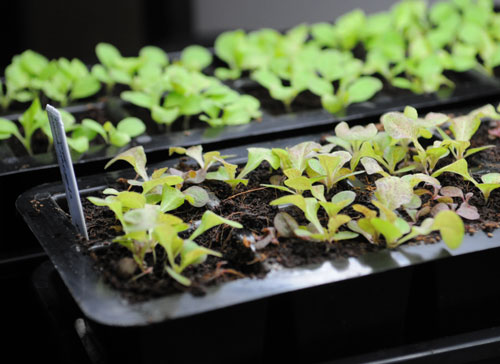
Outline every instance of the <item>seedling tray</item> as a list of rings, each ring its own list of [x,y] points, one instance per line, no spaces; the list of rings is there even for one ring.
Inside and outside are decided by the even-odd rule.
[[[394,346],[439,335],[458,334],[490,325],[500,325],[500,316],[496,312],[500,299],[500,292],[490,286],[485,278],[499,274],[500,241],[480,233],[466,237],[460,249],[450,250],[441,242],[429,245],[403,246],[393,250],[384,250],[352,258],[327,261],[319,265],[271,271],[264,279],[241,279],[209,287],[203,297],[196,297],[189,293],[181,293],[132,304],[105,283],[94,268],[93,260],[82,252],[75,229],[64,211],[65,201],[62,184],[47,184],[31,189],[18,198],[16,207],[50,258],[74,300],[92,326],[96,335],[113,355],[123,359],[133,357],[140,363],[165,356],[164,342],[177,349],[167,356],[175,362],[209,361],[229,362],[237,357],[248,363],[274,357],[310,362],[342,357]],[[320,135],[306,135],[298,137],[220,150],[224,154],[234,154],[233,163],[243,163],[246,149],[251,146],[270,147],[290,146],[305,140],[316,140]],[[94,193],[120,177],[134,177],[123,173],[112,172],[96,176],[84,177],[78,180],[82,195]],[[134,350],[121,351],[124,342],[134,342]],[[175,159],[159,165],[150,165],[151,169],[175,164]],[[478,320],[478,310],[488,319]],[[225,343],[227,348],[215,351]]]

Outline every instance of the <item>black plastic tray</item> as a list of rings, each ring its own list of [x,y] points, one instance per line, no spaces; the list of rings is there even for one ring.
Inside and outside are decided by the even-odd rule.
[[[409,104],[420,110],[436,110],[484,99],[484,103],[500,99],[500,79],[485,76],[475,71],[469,71],[457,75],[456,86],[450,95],[440,97],[438,94],[428,94],[416,95],[404,90],[381,91],[371,101],[350,105],[344,114],[333,115],[320,108],[311,110],[273,115],[264,108],[261,122],[254,121],[246,125],[198,128],[190,129],[188,133],[180,131],[156,135],[143,135],[133,142],[143,145],[150,159],[158,161],[165,159],[166,152],[170,146],[190,146],[200,144],[214,148],[228,147],[262,140],[294,135],[298,132],[306,133],[333,130],[332,124],[341,121],[356,123],[363,123],[376,120],[383,113],[394,110],[401,110]],[[17,157],[6,143],[0,143],[0,177],[11,174],[26,173],[39,170],[57,169],[55,154],[51,152],[30,156]],[[77,167],[83,164],[103,165],[121,150],[126,149],[103,145],[94,147],[84,154],[73,154],[74,163]],[[90,107],[106,107],[104,102],[94,104],[78,105],[68,108],[68,111],[79,113],[85,111]],[[257,87],[253,81],[241,80],[234,83],[233,88],[242,90],[241,84],[249,83]],[[19,115],[13,115],[11,119],[16,119]]]
[[[499,274],[500,242],[499,238],[489,238],[481,232],[473,236],[467,236],[459,249],[450,250],[441,242],[432,245],[402,246],[396,249],[367,254],[357,258],[327,261],[319,265],[273,271],[262,279],[242,279],[207,288],[205,297],[196,297],[188,293],[176,294],[139,303],[129,303],[115,290],[105,284],[93,266],[93,260],[81,252],[75,230],[63,208],[65,198],[61,184],[50,184],[37,187],[23,194],[16,202],[17,208],[49,256],[73,298],[100,338],[114,355],[136,355],[138,361],[145,362],[161,356],[164,351],[162,341],[179,348],[169,358],[176,362],[207,361],[229,362],[238,355],[238,361],[248,362],[276,356],[283,350],[282,358],[309,362],[340,357],[402,345],[410,341],[441,335],[458,334],[489,325],[500,324],[500,315],[496,313],[500,298],[500,291],[488,283],[489,277]],[[125,174],[111,173],[81,178],[79,184],[82,194],[95,192]],[[291,146],[303,140],[317,140],[318,134],[260,143],[252,146]],[[220,151],[226,154],[235,154],[234,163],[243,163],[247,145]],[[135,342],[134,352],[120,352],[124,342]],[[212,350],[223,342],[228,343],[228,349]],[[197,342],[197,350],[191,353],[189,343]],[[478,319],[477,307],[485,319]],[[172,160],[160,165],[164,166],[176,162]],[[31,203],[37,201],[37,211]]]

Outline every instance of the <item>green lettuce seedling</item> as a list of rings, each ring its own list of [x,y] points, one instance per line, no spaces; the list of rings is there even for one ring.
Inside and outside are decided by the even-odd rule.
[[[310,191],[313,196],[317,199],[321,201],[326,201],[324,195],[324,186],[320,185],[315,185],[313,184],[323,178],[309,178],[302,175],[297,169],[291,168],[283,171],[284,175],[288,178],[284,182],[285,187],[279,182],[276,184],[261,184],[261,186],[266,187],[274,188],[291,194],[295,194],[302,195],[302,193],[306,191]]]
[[[22,53],[13,57],[12,62],[6,67],[3,82],[0,80],[0,105],[3,110],[7,110],[13,101],[17,101],[22,103],[32,101],[38,96],[41,89],[41,84],[39,80],[42,78],[42,74],[49,62],[44,56],[31,50],[27,50]]]
[[[247,162],[244,167],[240,172],[237,177],[237,179],[241,179],[248,175],[252,171],[261,165],[262,162],[267,161],[273,169],[277,170],[280,166],[280,160],[278,156],[274,154],[272,150],[265,148],[247,148]]]
[[[440,131],[444,141],[438,144],[443,147],[448,147],[456,159],[466,158],[471,155],[486,149],[494,147],[493,145],[488,145],[469,149],[471,139],[478,129],[481,123],[481,118],[485,117],[494,118],[500,118],[500,114],[498,114],[492,105],[486,105],[478,109],[473,110],[468,114],[450,119],[451,124],[449,128],[453,135],[454,139],[451,139],[445,132]]]
[[[315,142],[303,142],[291,147],[287,147],[286,149],[278,148],[272,148],[272,153],[278,157],[281,170],[285,171],[286,170],[293,169],[297,170],[300,176],[305,171],[308,166],[308,161],[319,153],[329,153],[333,147],[332,144],[323,146]]]
[[[213,126],[248,124],[252,119],[261,117],[260,104],[253,96],[239,94],[213,77],[209,77],[196,70],[186,68],[179,63],[168,67],[163,74],[152,75],[152,84],[148,87],[141,90],[121,92],[121,98],[138,106],[149,109],[153,120],[169,129],[174,121],[184,115],[184,128],[188,128],[189,119],[195,115],[199,115],[199,119]]]
[[[338,213],[341,209],[349,205],[353,200],[351,194],[335,195],[329,203],[323,202],[322,204],[314,198],[305,198],[300,195],[289,195],[273,200],[270,204],[270,206],[291,204],[299,208],[304,214],[306,218],[310,223],[309,227],[299,226],[293,218],[289,214],[284,213],[275,219],[277,229],[281,236],[290,236],[290,226],[292,226],[294,235],[303,239],[317,241],[327,242],[332,243],[340,240],[351,239],[359,235],[348,231],[339,231],[339,227],[351,220],[349,216]],[[329,217],[328,223],[326,229],[322,226],[317,215],[320,206],[323,206],[327,212]]]
[[[371,142],[377,135],[378,131],[373,123],[371,123],[365,126],[357,125],[350,128],[346,122],[340,122],[335,128],[335,136],[328,137],[327,141],[335,145],[337,145],[348,151],[352,156],[350,163],[351,170],[355,170],[362,155],[361,152],[361,146],[366,142]],[[367,144],[371,146],[371,143]]]
[[[67,131],[71,131],[71,137],[67,139],[70,145],[76,141],[81,144],[81,148],[72,147],[80,153],[87,151],[89,146],[89,142],[96,138],[97,134],[101,136],[105,142],[115,146],[121,147],[129,143],[131,139],[144,133],[146,129],[145,125],[140,119],[133,117],[127,117],[120,121],[115,127],[111,122],[107,121],[102,125],[96,121],[91,119],[83,119],[81,123],[75,124]],[[83,140],[83,142],[78,141]]]
[[[341,180],[363,172],[364,171],[352,172],[348,169],[343,167],[351,158],[351,156],[348,152],[342,151],[337,151],[329,154],[319,154],[308,160],[307,174],[312,178],[322,178],[318,180],[325,185],[328,191]]]
[[[236,171],[238,166],[227,162],[220,158],[216,158],[217,161],[222,164],[217,171],[211,172],[206,173],[206,179],[213,180],[217,180],[222,181],[230,185],[233,190],[240,184],[247,185],[249,180],[245,179],[241,179],[236,177]]]
[[[349,53],[341,52],[334,50],[323,50],[316,57],[315,64],[315,68],[321,77],[311,75],[308,84],[309,90],[313,93],[321,97],[322,106],[329,112],[334,113],[341,111],[351,104],[366,101],[375,95],[382,87],[382,82],[376,78],[367,76],[361,76],[363,69],[363,64],[360,60],[356,59]],[[334,90],[332,82],[339,81],[338,90]]]
[[[428,113],[425,118],[418,118],[417,112],[414,108],[407,106],[403,113],[397,112],[390,112],[383,115],[381,120],[387,133],[395,140],[399,141],[404,146],[411,142],[415,146],[417,153],[413,160],[428,174],[434,167],[438,160],[446,155],[446,148],[440,149],[437,147],[433,147],[425,149],[418,140],[421,137],[429,138],[432,137],[432,130],[446,122],[450,118],[446,115],[437,113]]]
[[[464,159],[459,159],[453,163],[446,166],[440,169],[432,174],[433,177],[437,177],[443,173],[446,172],[457,174],[461,176],[465,180],[471,182],[479,189],[480,189],[486,201],[487,201],[492,191],[500,186],[500,179],[497,173],[489,173],[482,176],[481,179],[484,183],[478,183],[470,174],[468,168],[468,162]]]
[[[180,147],[173,147],[169,148],[169,155],[176,154],[186,155],[192,158],[196,161],[200,168],[201,169],[195,170],[191,170],[184,173],[180,171],[176,171],[177,174],[182,176],[187,182],[198,184],[204,181],[207,177],[208,170],[216,163],[231,156],[224,156],[220,155],[220,152],[214,151],[203,153],[203,149],[201,145],[186,148]]]
[[[101,85],[98,79],[92,75],[84,64],[80,60],[76,59],[69,60],[65,58],[60,58],[49,63],[44,71],[44,78],[41,87],[44,94],[51,99],[59,102],[62,107],[66,107],[70,101],[86,98],[96,94],[100,90]]]
[[[234,228],[243,228],[241,224],[221,217],[210,211],[205,211],[198,226],[188,239],[182,239],[177,235],[177,231],[167,224],[161,224],[154,231],[153,236],[157,239],[159,243],[165,250],[167,254],[168,263],[164,266],[169,275],[180,283],[187,286],[191,284],[190,280],[181,274],[188,266],[203,263],[206,259],[208,255],[213,255],[219,257],[223,256],[218,252],[200,246],[194,242],[195,239],[208,230],[216,226],[224,224],[228,225]],[[177,257],[180,257],[180,262],[177,262]]]
[[[91,71],[93,76],[106,85],[109,93],[116,83],[128,85],[132,84],[134,76],[142,67],[149,67],[152,63],[161,67],[166,67],[169,62],[167,54],[159,48],[151,46],[147,46],[142,48],[139,53],[139,57],[123,57],[117,48],[108,43],[98,43],[95,49],[97,57],[101,63],[93,66]]]
[[[19,119],[20,127],[14,122],[0,117],[0,139],[7,139],[11,137],[17,138],[22,144],[30,155],[33,155],[32,144],[33,135],[39,130],[43,131],[44,136],[48,139],[48,147],[50,148],[52,144],[52,135],[47,114],[41,107],[39,99],[35,97],[35,99],[27,110],[23,113]],[[65,130],[70,132],[75,122],[75,118],[70,114],[63,110],[59,110],[61,114]],[[72,139],[68,137],[68,143],[71,148],[78,150],[77,148],[73,148]]]

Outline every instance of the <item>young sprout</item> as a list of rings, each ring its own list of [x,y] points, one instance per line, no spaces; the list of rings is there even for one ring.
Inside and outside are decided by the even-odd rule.
[[[469,203],[470,198],[474,195],[470,192],[464,195],[463,191],[457,187],[453,186],[445,186],[440,189],[440,195],[435,196],[432,198],[440,202],[431,209],[431,213],[434,217],[439,211],[446,210],[451,210],[455,211],[458,215],[469,220],[476,220],[480,218],[477,208]],[[454,196],[456,198],[460,198],[462,202],[459,207],[453,200]]]
[[[365,126],[357,125],[350,128],[346,122],[340,122],[335,128],[335,136],[328,137],[327,141],[335,145],[337,145],[348,151],[352,156],[350,163],[350,169],[354,171],[362,155],[361,150],[362,145],[368,141],[368,145],[372,145],[371,141],[375,139],[378,131],[373,123],[371,123]]]
[[[351,158],[351,156],[348,152],[342,151],[338,151],[328,154],[319,154],[308,160],[307,174],[312,178],[318,178],[319,182],[323,183],[326,187],[328,191],[341,180],[363,172],[364,171],[352,172],[348,169],[343,167]]]
[[[469,149],[471,139],[478,129],[481,123],[481,118],[487,117],[492,118],[500,118],[500,114],[498,114],[492,105],[486,105],[478,109],[472,111],[466,115],[460,116],[450,119],[450,129],[453,135],[454,139],[452,139],[445,133],[438,129],[444,140],[437,145],[449,148],[456,159],[466,158],[471,155],[486,149],[494,147],[493,145],[488,145]]]
[[[338,214],[339,211],[350,204],[354,199],[353,192],[349,191],[345,191],[346,193],[340,193],[334,196],[331,202],[320,202],[314,198],[305,198],[300,195],[290,195],[279,198],[270,203],[270,206],[291,204],[299,208],[304,214],[306,218],[310,223],[308,227],[301,226],[289,215],[283,212],[278,214],[275,219],[275,226],[280,235],[285,237],[294,236],[307,240],[326,242],[332,243],[340,240],[351,239],[359,235],[348,231],[339,231],[339,227],[350,221],[350,217],[342,214]],[[317,215],[321,205],[328,214],[328,223],[326,228],[322,226]]]
[[[33,135],[40,129],[48,140],[48,147],[50,148],[52,144],[52,135],[47,114],[41,107],[39,99],[35,97],[35,99],[27,110],[23,113],[19,119],[20,128],[16,123],[8,119],[0,118],[0,139],[7,139],[13,136],[19,140],[30,155],[33,155],[32,144]],[[75,121],[74,116],[63,110],[59,110],[61,114],[65,130],[70,131]],[[72,143],[72,139],[68,137],[68,143],[70,147],[78,151],[78,148]]]
[[[386,132],[395,140],[405,146],[412,142],[416,150],[417,154],[414,159],[418,166],[426,173],[431,172],[438,160],[446,155],[446,150],[435,150],[434,147],[426,149],[422,146],[418,140],[421,137],[428,138],[432,138],[432,130],[446,122],[450,118],[446,115],[437,113],[428,113],[425,118],[418,118],[417,112],[414,108],[407,106],[403,113],[399,112],[390,112],[385,114],[380,118],[383,124]]]

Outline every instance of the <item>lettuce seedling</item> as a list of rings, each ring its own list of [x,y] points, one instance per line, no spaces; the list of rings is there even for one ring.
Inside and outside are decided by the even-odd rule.
[[[287,179],[283,181],[285,186],[281,185],[281,181],[276,182],[272,180],[270,181],[276,184],[261,184],[261,186],[266,187],[274,188],[291,194],[295,194],[302,195],[302,193],[306,191],[310,191],[313,196],[317,199],[321,201],[326,201],[324,195],[324,186],[320,185],[314,185],[315,182],[322,179],[322,177],[318,178],[309,178],[301,175],[297,169],[291,168],[284,171],[283,172]]]
[[[206,122],[212,126],[233,125],[245,124],[261,116],[260,103],[252,96],[239,94],[213,77],[209,77],[196,70],[191,70],[178,64],[167,67],[165,74],[157,75],[151,86],[138,91],[125,91],[121,93],[121,98],[138,106],[149,109],[153,120],[162,125],[166,125],[168,130],[180,116],[184,116],[185,124],[183,128],[187,129],[189,118],[194,115],[199,115],[199,119]]]
[[[333,243],[340,240],[351,239],[359,235],[348,231],[339,231],[339,227],[351,220],[350,217],[342,214],[337,214],[340,210],[348,205],[352,202],[352,196],[341,195],[337,195],[332,198],[332,202],[320,204],[315,198],[305,198],[300,195],[289,195],[273,200],[270,204],[270,206],[291,204],[302,210],[306,218],[310,223],[309,227],[299,226],[293,218],[289,215],[281,212],[275,220],[277,229],[281,236],[291,236],[290,227],[293,227],[293,234],[303,239]],[[322,226],[317,215],[319,207],[324,205],[326,210],[329,215],[329,219],[326,229]]]
[[[66,107],[70,101],[86,98],[96,94],[100,90],[101,85],[98,79],[90,73],[84,63],[77,59],[69,60],[65,58],[60,58],[49,63],[44,71],[44,77],[41,86],[43,93],[52,100],[59,102],[62,107]]]
[[[315,94],[321,97],[322,106],[329,112],[334,113],[341,111],[351,104],[365,101],[369,99],[382,88],[382,82],[377,78],[365,76],[361,76],[363,69],[363,65],[361,61],[355,58],[349,53],[343,53],[336,50],[324,50],[319,53],[315,62],[315,68],[321,77],[311,75],[308,84],[309,90]],[[335,91],[332,82],[339,81],[339,87]]]
[[[491,192],[495,189],[500,187],[500,179],[498,173],[489,173],[481,176],[482,183],[478,183],[470,174],[468,168],[468,164],[465,159],[459,159],[453,163],[442,168],[432,174],[433,177],[437,177],[443,173],[446,172],[457,174],[461,176],[465,180],[471,182],[479,189],[480,189],[486,201],[487,201],[489,197]]]
[[[471,155],[486,149],[494,147],[493,145],[488,145],[469,149],[471,139],[478,129],[481,123],[481,118],[485,117],[494,118],[500,118],[500,114],[498,114],[492,105],[486,105],[478,109],[473,110],[468,114],[450,119],[451,124],[449,128],[455,139],[451,139],[446,133],[440,131],[444,141],[438,144],[444,147],[448,147],[456,159],[466,158]]]
[[[236,178],[241,179],[248,175],[252,171],[261,165],[262,162],[267,161],[273,169],[277,170],[280,166],[280,160],[278,156],[274,154],[272,150],[265,148],[247,148],[247,162]]]
[[[220,158],[216,158],[217,161],[222,164],[217,171],[213,172],[208,172],[206,175],[206,179],[211,180],[217,180],[222,181],[230,185],[233,190],[240,184],[247,185],[249,180],[236,177],[236,171],[238,166],[227,162]]]
[[[11,64],[8,65],[5,70],[3,83],[5,87],[5,91],[2,85],[2,81],[0,81],[0,105],[3,110],[7,110],[12,101],[17,101],[22,103],[32,101],[38,96],[41,89],[41,83],[43,79],[43,73],[49,62],[44,56],[31,50],[27,50],[22,53],[13,57]]]
[[[80,124],[75,124],[67,131],[71,131],[71,137],[67,140],[70,145],[75,141],[84,140],[87,141],[82,143],[82,147],[78,149],[74,147],[72,148],[82,153],[88,150],[89,142],[93,140],[99,134],[105,142],[118,147],[122,147],[130,142],[132,138],[136,137],[144,133],[146,129],[145,125],[140,119],[133,117],[128,117],[121,120],[115,127],[109,120],[102,125],[96,121],[91,119],[83,119]]]
[[[181,274],[188,266],[203,263],[209,254],[219,257],[223,256],[219,252],[200,246],[194,242],[195,239],[208,230],[216,226],[224,224],[228,225],[234,228],[243,228],[241,224],[221,217],[210,211],[205,211],[198,226],[188,239],[183,239],[178,236],[175,228],[168,224],[159,224],[155,229],[153,235],[165,250],[167,254],[168,262],[164,267],[169,275],[180,283],[187,286],[191,284],[190,280]],[[180,260],[178,263],[178,256]]]
[[[208,171],[213,165],[221,160],[231,157],[229,155],[225,156],[220,155],[220,152],[214,151],[203,153],[203,149],[201,145],[186,148],[180,147],[173,147],[169,148],[169,155],[172,155],[174,153],[184,155],[184,154],[192,158],[196,161],[200,168],[200,169],[196,171],[192,170],[185,173],[171,169],[173,171],[184,178],[187,182],[198,184],[202,182],[206,179]]]
[[[354,205],[353,209],[365,215],[356,221],[352,220],[348,223],[348,227],[352,230],[364,236],[370,242],[374,244],[380,244],[380,235],[384,236],[387,247],[394,248],[420,235],[428,235],[431,231],[439,230],[444,241],[447,246],[453,249],[459,247],[463,239],[465,230],[463,222],[459,216],[453,211],[440,211],[434,219],[430,218],[425,219],[419,227],[415,225],[411,226],[403,219],[395,216],[383,216],[377,217],[377,213],[362,205]],[[380,208],[379,204],[375,205]]]
[[[287,170],[292,168],[298,170],[302,174],[307,168],[309,159],[315,156],[318,152],[327,153],[334,147],[332,145],[322,146],[315,142],[302,142],[292,147],[284,149],[280,148],[273,148],[271,152],[279,158],[281,171]]]
[[[458,215],[469,220],[476,220],[480,218],[480,216],[476,207],[469,204],[469,201],[473,194],[472,192],[467,193],[464,197],[463,191],[456,187],[452,186],[445,186],[440,189],[440,195],[435,196],[432,198],[440,202],[431,209],[431,214],[436,215],[439,211],[446,210],[451,210],[455,211]],[[460,198],[462,201],[459,207],[453,200],[453,197]]]
[[[23,113],[19,119],[20,128],[16,123],[7,119],[0,118],[0,139],[7,139],[11,137],[17,138],[25,148],[28,154],[32,155],[33,153],[31,144],[33,136],[37,130],[41,130],[48,140],[48,147],[50,148],[52,144],[52,135],[47,114],[41,107],[39,99],[35,97],[35,99],[27,110]],[[66,131],[70,131],[76,119],[70,114],[63,110],[59,110],[61,114],[64,126]],[[68,145],[72,148],[71,138],[68,138]]]
[[[142,67],[147,67],[152,64],[158,65],[165,68],[169,62],[167,54],[159,48],[151,46],[147,46],[142,48],[139,53],[139,57],[123,57],[117,48],[110,44],[106,43],[98,43],[95,50],[100,63],[93,66],[91,71],[93,76],[106,85],[109,93],[116,83],[122,84],[131,85],[135,74]]]
[[[381,120],[387,133],[394,139],[405,145],[411,142],[415,147],[418,155],[414,156],[414,160],[427,174],[433,169],[438,160],[446,155],[446,148],[441,150],[438,146],[426,149],[419,143],[418,138],[423,137],[428,138],[432,137],[431,131],[446,122],[450,118],[446,115],[437,113],[428,113],[425,118],[418,118],[417,112],[414,108],[407,106],[403,113],[399,112],[390,112],[383,115]]]
[[[328,191],[341,180],[363,172],[364,171],[352,172],[348,169],[343,167],[351,158],[351,156],[348,152],[342,151],[337,151],[329,154],[319,154],[308,160],[308,164],[307,173],[309,177],[316,178],[320,177],[319,181],[325,185]]]
[[[146,166],[147,159],[144,150],[143,146],[138,146],[127,150],[119,154],[113,158],[106,164],[104,168],[106,169],[112,165],[117,161],[122,160],[126,162],[132,166],[137,175],[141,177],[144,181],[151,180],[147,173]]]
[[[350,169],[354,171],[362,155],[361,152],[361,147],[364,142],[371,142],[377,135],[378,131],[374,124],[371,123],[365,126],[357,125],[350,128],[346,122],[340,122],[335,128],[335,136],[328,137],[327,141],[335,145],[337,145],[348,151],[352,156],[350,163]]]

